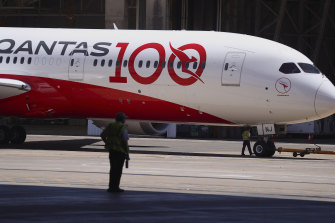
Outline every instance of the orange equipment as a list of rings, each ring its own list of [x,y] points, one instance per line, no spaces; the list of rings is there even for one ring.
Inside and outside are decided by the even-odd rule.
[[[276,150],[280,153],[283,152],[293,152],[293,156],[296,157],[299,155],[302,157],[303,157],[308,154],[326,154],[335,155],[335,151],[329,151],[321,150],[321,147],[316,145],[318,147],[314,148],[297,149],[285,148],[280,147]]]

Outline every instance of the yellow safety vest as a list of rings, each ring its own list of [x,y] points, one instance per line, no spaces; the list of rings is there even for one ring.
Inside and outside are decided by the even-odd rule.
[[[245,131],[244,130],[242,134],[242,138],[245,142],[245,140],[250,140],[249,133],[250,135],[250,132],[246,130]]]
[[[127,142],[124,142],[122,138],[123,134],[122,136],[123,131],[126,129],[126,126],[120,123],[116,122],[115,123],[109,124],[104,131],[103,134],[106,135],[106,141],[105,148],[110,151],[116,151],[121,152],[127,154]]]

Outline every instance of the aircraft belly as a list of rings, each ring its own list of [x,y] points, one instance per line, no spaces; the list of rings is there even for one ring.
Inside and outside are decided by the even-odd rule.
[[[211,114],[199,112],[198,110],[173,102],[162,100],[157,98],[129,92],[124,90],[120,90],[82,83],[46,78],[16,75],[20,80],[32,83],[32,90],[26,94],[13,97],[9,100],[0,100],[0,104],[3,109],[0,111],[0,115],[13,115],[23,117],[58,117],[97,118],[114,118],[116,113],[121,111],[125,112],[130,119],[154,121],[162,121],[190,123],[202,123],[235,124],[227,120],[215,116]],[[0,75],[2,77],[6,78],[11,75]]]

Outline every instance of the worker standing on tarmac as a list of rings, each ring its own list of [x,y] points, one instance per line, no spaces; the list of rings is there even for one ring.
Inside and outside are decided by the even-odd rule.
[[[105,143],[105,148],[109,151],[110,169],[109,185],[108,192],[117,193],[124,192],[124,190],[119,188],[122,172],[123,166],[126,159],[126,168],[129,158],[129,152],[128,141],[129,139],[127,129],[125,123],[127,116],[121,112],[116,114],[115,122],[108,125],[105,129],[100,135],[102,139]]]
[[[250,130],[249,128],[246,128],[242,133],[243,144],[241,156],[245,156],[245,153],[244,153],[246,145],[248,148],[248,149],[250,156],[252,155],[250,143],[250,139],[251,135]]]

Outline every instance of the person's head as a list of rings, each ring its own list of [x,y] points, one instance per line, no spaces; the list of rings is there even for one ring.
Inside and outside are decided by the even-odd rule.
[[[122,112],[120,112],[116,114],[116,116],[115,120],[118,122],[125,123],[125,122],[127,118],[127,116]]]

